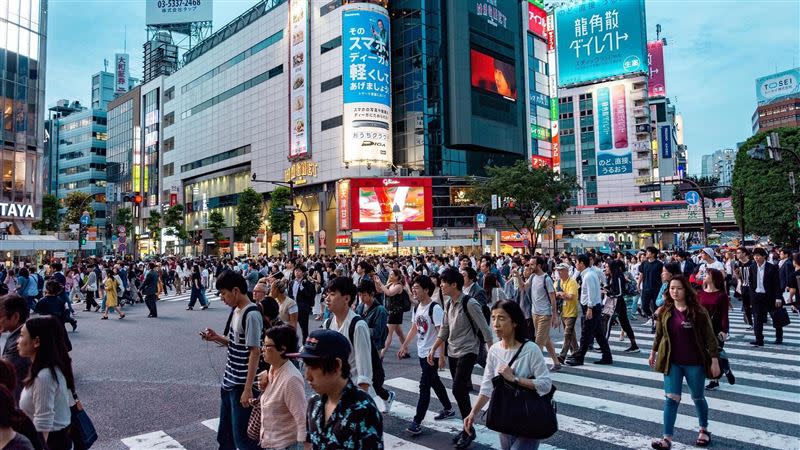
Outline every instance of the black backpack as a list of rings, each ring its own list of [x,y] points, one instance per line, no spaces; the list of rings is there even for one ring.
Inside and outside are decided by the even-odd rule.
[[[467,304],[473,298],[465,294],[461,302],[463,312],[466,316],[469,322],[471,330],[476,336],[479,342],[479,345],[477,362],[482,368],[486,366],[487,351],[485,346],[486,342],[482,332],[478,330],[468,309]],[[487,324],[490,324],[490,312],[488,306],[479,300],[475,299],[481,306],[483,314]],[[448,312],[449,308],[450,303],[448,303]]]
[[[385,379],[385,374],[378,349],[373,344],[370,336],[369,343],[370,341],[371,364],[373,376],[373,386],[382,386]],[[357,315],[351,320],[348,330],[348,335],[351,345],[351,350],[355,353],[354,337],[354,333],[357,323],[365,320]],[[324,323],[324,328],[329,330],[333,319],[333,317],[329,317]]]

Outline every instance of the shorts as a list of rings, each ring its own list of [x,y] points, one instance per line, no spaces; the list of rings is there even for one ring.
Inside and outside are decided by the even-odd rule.
[[[400,310],[391,310],[389,311],[388,320],[388,324],[396,324],[401,325],[403,322],[404,311]]]
[[[550,328],[552,319],[552,315],[539,315],[534,315],[535,333],[535,342],[538,346],[542,347],[546,345],[550,338]]]

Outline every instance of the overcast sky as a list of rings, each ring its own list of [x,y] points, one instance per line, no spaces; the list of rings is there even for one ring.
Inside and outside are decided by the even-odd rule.
[[[648,39],[654,39],[656,24],[660,24],[668,45],[665,49],[665,67],[667,94],[684,118],[684,137],[689,149],[689,170],[692,174],[700,172],[701,155],[723,148],[731,148],[751,135],[751,116],[755,109],[755,78],[798,66],[800,54],[800,0],[679,0],[647,0]],[[131,54],[131,73],[140,78],[142,70],[142,45],[146,39],[144,0],[49,0],[49,17],[46,96],[49,107],[62,97],[89,105],[91,75],[102,69],[104,58],[112,68],[115,53],[123,51],[127,34],[127,52]],[[214,0],[214,30],[219,29],[257,2],[255,0]],[[329,0],[311,0],[322,5]]]

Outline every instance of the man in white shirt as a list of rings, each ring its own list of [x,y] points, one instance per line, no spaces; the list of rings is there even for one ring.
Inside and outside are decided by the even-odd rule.
[[[707,275],[707,269],[712,268],[721,271],[724,275],[725,271],[724,264],[716,259],[713,248],[707,247],[701,251],[700,256],[702,260],[696,278],[701,284]]]
[[[612,364],[612,357],[609,345],[601,326],[602,315],[601,288],[596,272],[591,265],[589,255],[584,254],[578,256],[577,268],[581,271],[581,281],[580,304],[586,318],[583,322],[579,348],[565,363],[571,366],[579,366],[584,364],[584,359],[592,340],[596,340],[601,349],[602,358],[593,363],[598,364]]]

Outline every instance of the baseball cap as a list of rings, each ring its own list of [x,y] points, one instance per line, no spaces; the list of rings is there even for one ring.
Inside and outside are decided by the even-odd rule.
[[[561,263],[555,266],[556,270],[569,270],[570,266],[569,265],[564,263]]]
[[[302,348],[300,353],[287,354],[287,357],[294,358],[310,359],[327,358],[338,358],[344,361],[348,360],[350,352],[350,344],[343,334],[332,330],[321,329],[312,331],[308,337],[305,344]]]

